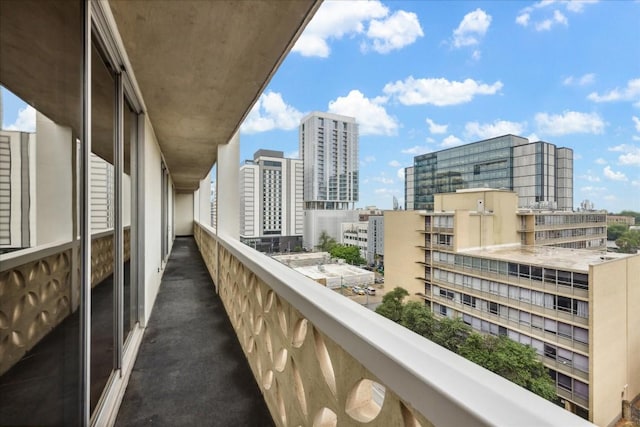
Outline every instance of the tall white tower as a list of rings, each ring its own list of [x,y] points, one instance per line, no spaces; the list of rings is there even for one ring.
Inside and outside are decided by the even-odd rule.
[[[340,210],[352,208],[359,199],[358,150],[359,139],[358,134],[358,126],[354,118],[328,113],[313,112],[303,118],[299,128],[299,150],[304,169],[304,209],[309,210]]]

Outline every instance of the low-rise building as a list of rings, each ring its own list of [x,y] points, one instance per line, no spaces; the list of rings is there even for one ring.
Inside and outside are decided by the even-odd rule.
[[[640,255],[610,254],[598,251],[522,244],[521,219],[535,222],[536,216],[517,216],[517,196],[510,191],[486,190],[435,195],[435,212],[385,211],[386,282],[394,286],[404,286],[414,298],[422,298],[436,315],[461,318],[478,332],[505,336],[534,348],[556,384],[558,399],[569,409],[599,425],[609,425],[621,416],[622,401],[630,401],[640,394],[640,321]]]
[[[623,224],[628,226],[632,226],[635,225],[635,217],[631,216],[617,215],[607,215],[606,222],[607,220],[607,225],[618,224]]]
[[[359,248],[360,255],[363,259],[367,259],[368,235],[368,229],[369,221],[358,221],[360,222],[342,223],[341,226],[341,231],[339,243],[348,246],[354,246]]]

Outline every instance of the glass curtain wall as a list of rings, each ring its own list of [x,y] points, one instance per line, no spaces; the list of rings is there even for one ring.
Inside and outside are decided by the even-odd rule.
[[[131,251],[131,242],[136,239],[138,115],[132,93],[123,89],[131,85],[121,66],[105,48],[95,22],[89,56],[85,56],[84,37],[90,32],[87,8],[97,6],[85,0],[24,1],[0,1],[0,212],[0,425],[42,425],[65,426],[86,425],[100,408],[100,401],[121,367],[125,342],[138,321],[138,293],[135,251]],[[89,248],[83,249],[82,241],[90,242],[91,256],[88,276],[80,273]],[[83,168],[85,148],[83,138],[91,134],[91,151],[86,172]],[[90,122],[85,122],[85,102],[90,104]],[[90,61],[92,73],[84,75],[84,64]],[[85,81],[90,82],[91,97],[83,91]],[[88,181],[88,198],[84,197],[82,181]],[[90,212],[82,207],[88,199],[92,203]]]
[[[82,423],[80,317],[81,307],[79,271],[78,217],[78,154],[83,142],[83,35],[85,27],[84,1],[0,1],[0,105],[2,128],[0,132],[0,416],[0,425],[78,425]]]

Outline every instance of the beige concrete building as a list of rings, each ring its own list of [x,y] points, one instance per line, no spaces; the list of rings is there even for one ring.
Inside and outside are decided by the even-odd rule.
[[[519,232],[521,237],[521,243],[525,245],[539,245],[570,248],[575,249],[586,249],[605,250],[607,238],[607,216],[605,211],[588,211],[572,212],[524,209],[517,212],[520,222]]]
[[[607,215],[607,225],[618,224],[622,224],[626,225],[631,226],[635,225],[635,218],[631,216],[617,215]]]
[[[567,408],[599,425],[608,426],[620,417],[623,401],[630,401],[640,394],[640,328],[640,255],[605,254],[598,251],[522,244],[521,221],[535,222],[536,216],[515,214],[518,201],[514,193],[497,190],[479,190],[435,195],[435,212],[385,211],[386,281],[391,287],[404,286],[414,298],[422,298],[437,315],[459,318],[482,333],[502,335],[535,348],[556,384],[558,397]]]

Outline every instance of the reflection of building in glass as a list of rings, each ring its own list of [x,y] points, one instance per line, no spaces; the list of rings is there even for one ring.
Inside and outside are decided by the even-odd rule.
[[[243,241],[257,249],[267,252],[291,251],[302,246],[303,218],[302,181],[303,173],[301,160],[284,158],[282,151],[258,150],[254,155],[254,159],[245,161],[244,165],[240,167],[240,234]]]
[[[531,143],[525,138],[512,135],[498,137],[440,151],[421,155],[414,158],[414,167],[405,169],[405,193],[407,209],[411,209],[413,200],[413,209],[433,210],[433,194],[453,192],[459,189],[478,188],[502,188],[516,191],[519,196],[518,207],[540,207],[567,210],[573,209],[573,154],[570,148],[558,148],[552,144],[540,141]],[[413,185],[413,191],[409,188]]]
[[[36,134],[27,132],[0,130],[0,250],[5,251],[18,249],[32,246],[35,238],[33,227],[33,209],[31,205],[35,200],[30,196],[31,186],[35,184],[34,179],[34,155]]]

